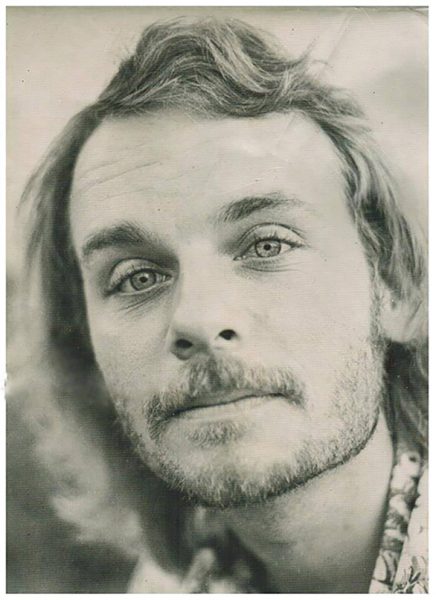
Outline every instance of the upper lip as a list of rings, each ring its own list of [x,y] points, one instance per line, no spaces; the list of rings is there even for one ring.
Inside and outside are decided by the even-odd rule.
[[[266,396],[267,395],[273,395],[267,392],[262,392],[249,389],[239,389],[241,390],[226,391],[222,391],[215,393],[201,395],[195,398],[191,398],[190,401],[176,411],[176,414],[182,412],[194,409],[231,403],[245,398]]]

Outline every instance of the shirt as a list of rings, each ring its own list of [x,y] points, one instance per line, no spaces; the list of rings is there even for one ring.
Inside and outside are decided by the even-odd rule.
[[[368,593],[428,593],[428,556],[427,494],[428,478],[426,465],[419,453],[406,447],[402,442],[396,449],[395,460],[390,481],[385,520],[379,553],[375,565]],[[263,593],[263,589],[256,589],[256,576],[249,561],[242,556],[232,563],[231,569],[222,569],[223,561],[215,547],[204,546],[197,549],[187,573],[181,581],[169,574],[162,577],[162,572],[156,565],[149,561],[139,564],[134,574],[128,592],[227,593]]]

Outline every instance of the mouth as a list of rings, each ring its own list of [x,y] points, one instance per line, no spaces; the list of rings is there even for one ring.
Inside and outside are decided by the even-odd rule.
[[[282,397],[280,394],[264,394],[261,392],[250,390],[238,390],[233,392],[214,394],[203,396],[190,402],[189,405],[177,410],[173,415],[175,417],[191,419],[204,418],[222,417],[227,414],[230,416],[238,412],[248,410],[262,405],[266,402],[272,399]]]

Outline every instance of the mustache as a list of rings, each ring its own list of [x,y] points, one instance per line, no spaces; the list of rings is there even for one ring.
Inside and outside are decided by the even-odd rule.
[[[167,388],[152,396],[144,408],[145,416],[151,427],[158,427],[179,412],[189,407],[196,401],[207,395],[218,393],[232,392],[248,388],[256,395],[282,395],[294,404],[304,405],[304,386],[290,369],[284,368],[267,368],[261,365],[251,366],[245,365],[235,357],[213,356],[198,357],[195,361],[183,367],[176,382],[167,386]]]

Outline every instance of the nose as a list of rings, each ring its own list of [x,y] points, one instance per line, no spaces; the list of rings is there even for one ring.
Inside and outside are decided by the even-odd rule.
[[[222,351],[231,351],[237,348],[242,340],[243,320],[238,299],[228,293],[231,286],[229,285],[227,291],[223,290],[221,284],[220,289],[216,289],[218,277],[211,281],[209,275],[206,282],[197,270],[196,282],[186,280],[182,283],[173,308],[172,320],[169,328],[167,341],[170,352],[180,360],[186,360],[199,353],[210,353]],[[224,279],[219,278],[222,284]]]
[[[238,335],[234,329],[224,329],[220,330],[215,335],[211,327],[210,334],[205,327],[203,331],[195,331],[191,328],[188,330],[177,332],[171,344],[171,351],[175,356],[181,360],[186,360],[200,352],[208,353],[218,350],[224,350],[229,349],[237,343]]]

